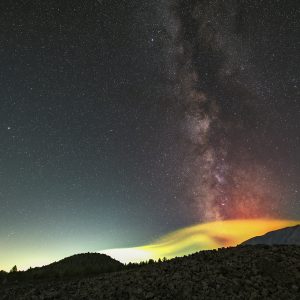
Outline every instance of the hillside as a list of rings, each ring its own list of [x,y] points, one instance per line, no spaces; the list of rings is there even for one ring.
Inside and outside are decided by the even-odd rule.
[[[78,279],[67,282],[49,282],[38,285],[32,285],[9,287],[3,287],[0,299],[112,299],[116,300],[167,299],[263,299],[300,299],[300,246],[240,246],[239,247],[199,252],[185,257],[173,259],[165,262],[155,263],[129,270],[100,275],[93,278]]]
[[[300,225],[295,225],[297,226],[289,227],[269,232],[264,235],[260,236],[254,237],[242,243],[244,245],[255,245],[259,244],[270,245],[300,245]]]
[[[83,254],[79,254],[68,257],[61,260],[42,267],[32,268],[24,272],[20,272],[12,273],[7,274],[7,280],[8,282],[17,280],[21,282],[28,280],[65,279],[76,277],[82,277],[89,276],[121,270],[125,266],[118,261],[113,259],[105,254],[93,253],[85,253]]]

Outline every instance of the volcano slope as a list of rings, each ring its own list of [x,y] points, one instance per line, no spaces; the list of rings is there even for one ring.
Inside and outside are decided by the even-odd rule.
[[[154,299],[262,299],[300,299],[300,246],[285,245],[279,246],[257,245],[253,246],[240,246],[233,248],[223,248],[218,250],[204,251],[180,258],[176,258],[168,261],[149,264],[145,266],[102,275],[91,278],[78,279],[65,282],[46,282],[42,283],[10,286],[5,287],[2,283],[0,299],[123,299]]]
[[[289,227],[269,232],[261,236],[258,236],[250,239],[242,243],[244,245],[255,245],[259,244],[270,245],[299,245],[300,247],[300,225],[296,225],[296,226]]]

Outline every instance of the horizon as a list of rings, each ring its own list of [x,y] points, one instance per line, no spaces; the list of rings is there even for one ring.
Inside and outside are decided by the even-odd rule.
[[[20,1],[0,1],[0,100],[0,269],[9,270],[14,264],[21,268],[45,264],[78,253],[107,250],[117,255],[122,248],[124,257],[146,257],[169,254],[160,241],[171,236],[175,239],[173,255],[195,251],[197,247],[216,247],[209,234],[198,234],[186,241],[187,249],[181,247],[179,233],[187,233],[188,228],[222,220],[261,220],[300,220],[300,154],[299,32],[298,1],[248,1],[234,0],[222,1],[164,0],[34,1]],[[238,229],[230,228],[233,240],[237,241]],[[220,245],[227,243],[221,233]],[[269,228],[266,222],[261,229]]]
[[[18,264],[9,265],[4,270],[0,265],[0,269],[9,272],[14,265],[16,265],[19,271],[25,271],[31,268],[42,267],[74,255],[89,253],[94,253],[105,254],[118,261],[125,264],[142,262],[151,259],[155,261],[165,258],[169,259],[186,255],[192,254],[199,251],[210,250],[226,247],[234,247],[253,237],[260,236],[273,231],[294,226],[300,225],[300,220],[290,220],[268,219],[263,218],[259,219],[251,219],[239,220],[237,219],[197,224],[182,228],[167,234],[152,242],[146,245],[126,248],[105,249],[97,251],[91,251],[76,253],[71,253],[66,256],[50,260],[41,264],[30,264],[27,266],[18,266]]]

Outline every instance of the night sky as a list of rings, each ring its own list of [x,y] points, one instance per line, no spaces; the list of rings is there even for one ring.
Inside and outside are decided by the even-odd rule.
[[[144,244],[168,232],[190,225],[208,221],[265,217],[296,219],[300,217],[300,111],[299,88],[300,5],[295,0],[225,0],[151,0],[45,1],[31,0],[13,1],[5,0],[0,3],[0,137],[0,269],[6,269],[15,264],[27,267],[45,263],[76,253]]]

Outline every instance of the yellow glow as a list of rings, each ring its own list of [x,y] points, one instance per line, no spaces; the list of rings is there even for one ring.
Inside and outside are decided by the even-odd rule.
[[[163,257],[170,258],[190,254],[197,251],[204,250],[214,249],[222,247],[235,246],[252,237],[262,235],[270,231],[300,224],[300,221],[268,219],[247,219],[245,220],[227,220],[195,225],[181,229],[166,235],[156,241],[152,244],[131,248],[109,249],[110,250],[100,251],[124,263],[143,261],[151,258],[156,260]]]
[[[126,248],[112,249],[101,251],[101,253],[106,254],[112,257],[117,259],[117,257],[123,259],[119,259],[119,261],[124,262],[136,262],[145,261],[152,257],[152,252],[149,250],[145,250],[141,248],[143,247],[136,247],[134,248]]]

